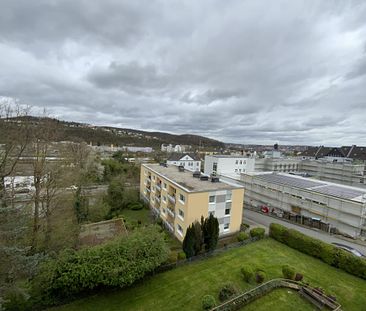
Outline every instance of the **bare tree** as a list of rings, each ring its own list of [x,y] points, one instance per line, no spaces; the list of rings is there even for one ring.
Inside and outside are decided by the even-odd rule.
[[[41,210],[42,206],[44,206],[43,201],[46,197],[46,206],[49,210],[51,201],[55,196],[57,187],[56,186],[56,180],[50,172],[51,168],[47,158],[50,153],[50,149],[57,136],[57,132],[58,128],[56,123],[48,117],[42,117],[36,127],[33,128],[32,137],[32,143],[30,155],[31,155],[33,172],[34,184],[35,189],[33,197],[34,204],[33,219],[32,241],[31,244],[33,250],[37,249],[37,245],[39,240]]]
[[[6,205],[5,194],[5,188],[4,184],[6,176],[11,176],[19,160],[25,151],[30,142],[29,123],[25,121],[30,109],[29,107],[23,107],[18,104],[14,105],[10,103],[0,103],[0,133],[3,133],[0,137],[0,205]]]

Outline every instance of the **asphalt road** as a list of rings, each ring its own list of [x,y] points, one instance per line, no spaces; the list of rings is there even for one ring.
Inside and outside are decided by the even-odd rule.
[[[292,229],[295,229],[307,235],[318,239],[328,243],[341,243],[352,247],[358,250],[366,256],[366,245],[364,246],[342,238],[337,237],[316,229],[310,229],[294,224],[266,215],[262,214],[262,213],[244,209],[243,218],[244,222],[254,226],[259,226],[265,228],[268,233],[269,224],[273,223],[277,223]]]

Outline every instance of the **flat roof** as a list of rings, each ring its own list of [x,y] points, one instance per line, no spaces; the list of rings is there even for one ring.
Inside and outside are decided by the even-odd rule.
[[[245,155],[241,155],[239,154],[237,155],[208,155],[206,156],[210,156],[218,158],[244,158],[242,159],[246,158],[244,159],[252,158]]]
[[[211,180],[205,181],[193,177],[193,172],[185,170],[184,172],[179,172],[178,166],[172,165],[168,165],[167,167],[156,164],[143,164],[143,166],[148,168],[155,173],[168,180],[182,189],[187,192],[204,192],[222,190],[243,189],[244,187],[240,185],[229,184],[221,180],[221,178],[219,182],[211,182]]]
[[[326,195],[332,196],[343,199],[346,199],[362,203],[366,202],[366,189],[354,187],[328,182],[323,181],[319,181],[304,177],[283,173],[264,172],[262,173],[254,173],[248,174],[265,181],[269,182],[302,189],[311,191]]]

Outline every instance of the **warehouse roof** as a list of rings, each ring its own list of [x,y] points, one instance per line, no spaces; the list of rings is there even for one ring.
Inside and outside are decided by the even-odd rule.
[[[292,175],[284,173],[278,173],[269,172],[265,173],[256,173],[250,174],[267,182],[279,184],[286,186],[294,187],[302,189],[309,190],[326,195],[332,196],[344,199],[347,199],[360,202],[366,201],[366,189],[359,188],[342,185],[328,182],[313,180],[308,178],[297,176]]]

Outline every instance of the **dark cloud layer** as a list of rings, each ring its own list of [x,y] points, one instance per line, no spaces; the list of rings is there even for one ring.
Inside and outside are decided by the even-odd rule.
[[[196,133],[230,142],[251,143],[336,144],[366,144],[364,125],[366,118],[366,4],[361,1],[319,1],[280,0],[273,3],[266,1],[162,1],[129,1],[105,0],[101,1],[41,0],[36,1],[2,0],[0,14],[0,100],[14,100],[34,106],[35,114],[46,107],[50,113],[63,119],[99,124],[183,133]]]

